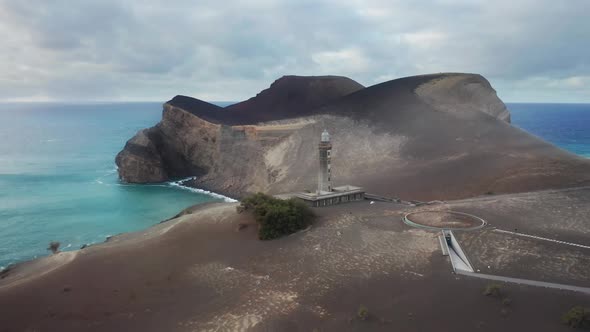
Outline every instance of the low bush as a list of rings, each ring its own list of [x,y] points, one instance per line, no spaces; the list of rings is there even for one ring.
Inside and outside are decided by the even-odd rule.
[[[363,321],[367,320],[369,317],[369,311],[367,307],[363,305],[361,305],[358,310],[357,313],[357,318]]]
[[[55,254],[59,252],[60,242],[55,241],[51,241],[53,242],[50,242],[48,248],[46,249],[50,251],[54,254]]]
[[[286,200],[278,199],[262,193],[258,193],[244,198],[237,209],[239,213],[246,211],[252,211],[259,226],[258,235],[259,239],[264,240],[270,240],[294,233],[307,227],[314,221],[315,216],[311,208],[301,201],[294,198]]]
[[[501,285],[500,285],[496,283],[489,283],[484,290],[483,294],[486,296],[497,297],[498,299],[501,295]]]
[[[577,306],[572,308],[562,316],[562,321],[570,327],[575,328],[590,329],[590,308],[586,308],[579,306]]]

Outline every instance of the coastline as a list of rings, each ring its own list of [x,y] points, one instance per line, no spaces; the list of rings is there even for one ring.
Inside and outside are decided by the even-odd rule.
[[[211,211],[205,215],[210,216],[217,213],[222,213],[229,207],[235,206],[235,202],[208,202],[194,205],[186,208],[181,211],[175,216],[152,225],[145,229],[117,234],[108,237],[102,242],[93,243],[81,248],[64,251],[14,263],[0,270],[0,292],[11,287],[20,285],[49,274],[66,265],[74,261],[77,257],[104,251],[116,250],[120,247],[143,247],[146,242],[164,235],[185,221],[194,222],[191,215],[206,209]],[[9,277],[2,276],[4,273]]]
[[[178,189],[211,197],[217,200],[221,200],[225,203],[233,203],[238,202],[238,200],[213,192],[184,185],[183,183],[194,179],[196,177],[189,177],[180,180],[151,184],[128,184],[118,181],[115,185],[120,186],[136,187],[153,186]],[[180,209],[177,214],[176,212],[171,216],[158,220],[144,228],[138,230],[134,230],[113,234],[106,234],[101,242],[100,240],[84,243],[81,247],[86,248],[103,244],[112,241],[115,237],[119,237],[126,234],[133,234],[147,231],[152,228],[160,224],[174,219],[182,212],[199,206],[219,203],[214,200],[190,205]],[[34,257],[13,261],[4,266],[0,266],[0,273],[11,268],[39,260],[43,260],[53,256],[50,254],[45,255],[35,255]],[[60,253],[68,253],[77,252],[82,249],[69,243],[61,248]],[[116,173],[117,169],[108,173],[110,175]],[[104,176],[98,178],[101,180]],[[99,184],[104,185],[101,181]]]

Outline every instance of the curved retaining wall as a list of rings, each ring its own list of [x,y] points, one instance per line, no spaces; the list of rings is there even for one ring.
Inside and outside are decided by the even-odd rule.
[[[474,215],[462,212],[450,211],[419,211],[415,212],[411,212],[404,215],[402,219],[404,223],[408,225],[413,227],[434,230],[463,230],[468,231],[480,229],[484,227],[487,224],[485,220],[481,218]],[[474,219],[480,222],[481,224],[476,226],[468,227],[461,227],[457,228],[453,227],[440,227],[424,225],[412,221],[409,217],[416,214],[423,213],[427,212],[444,212],[444,213],[460,215],[469,217]]]

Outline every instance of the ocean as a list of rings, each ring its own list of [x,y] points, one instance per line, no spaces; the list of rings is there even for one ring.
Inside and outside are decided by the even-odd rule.
[[[512,124],[561,148],[590,159],[590,104],[545,104],[523,103],[507,103],[506,105],[511,112],[512,118]]]
[[[0,268],[9,264],[45,255],[50,241],[59,241],[63,250],[79,249],[82,245],[102,242],[109,236],[120,233],[144,229],[172,216],[191,205],[224,199],[186,189],[172,182],[154,185],[126,185],[119,183],[114,158],[128,139],[141,129],[155,125],[161,119],[162,103],[105,103],[83,104],[31,103],[2,103],[0,107]]]
[[[174,215],[186,207],[200,203],[224,200],[220,197],[183,187],[174,182],[154,185],[131,185],[119,183],[114,162],[115,156],[138,130],[155,125],[161,119],[162,103],[144,103],[0,103],[0,269],[10,264],[48,254],[47,247],[50,241],[60,241],[63,250],[79,249],[81,245],[102,242],[110,235],[144,229]],[[590,157],[590,104],[507,104],[512,113],[513,124],[560,147],[583,156]]]

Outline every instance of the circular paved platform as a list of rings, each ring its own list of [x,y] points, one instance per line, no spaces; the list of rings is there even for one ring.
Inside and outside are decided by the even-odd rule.
[[[410,226],[420,228],[438,230],[475,230],[484,227],[486,223],[482,218],[467,213],[454,211],[418,211],[405,214],[403,217],[403,222]]]

